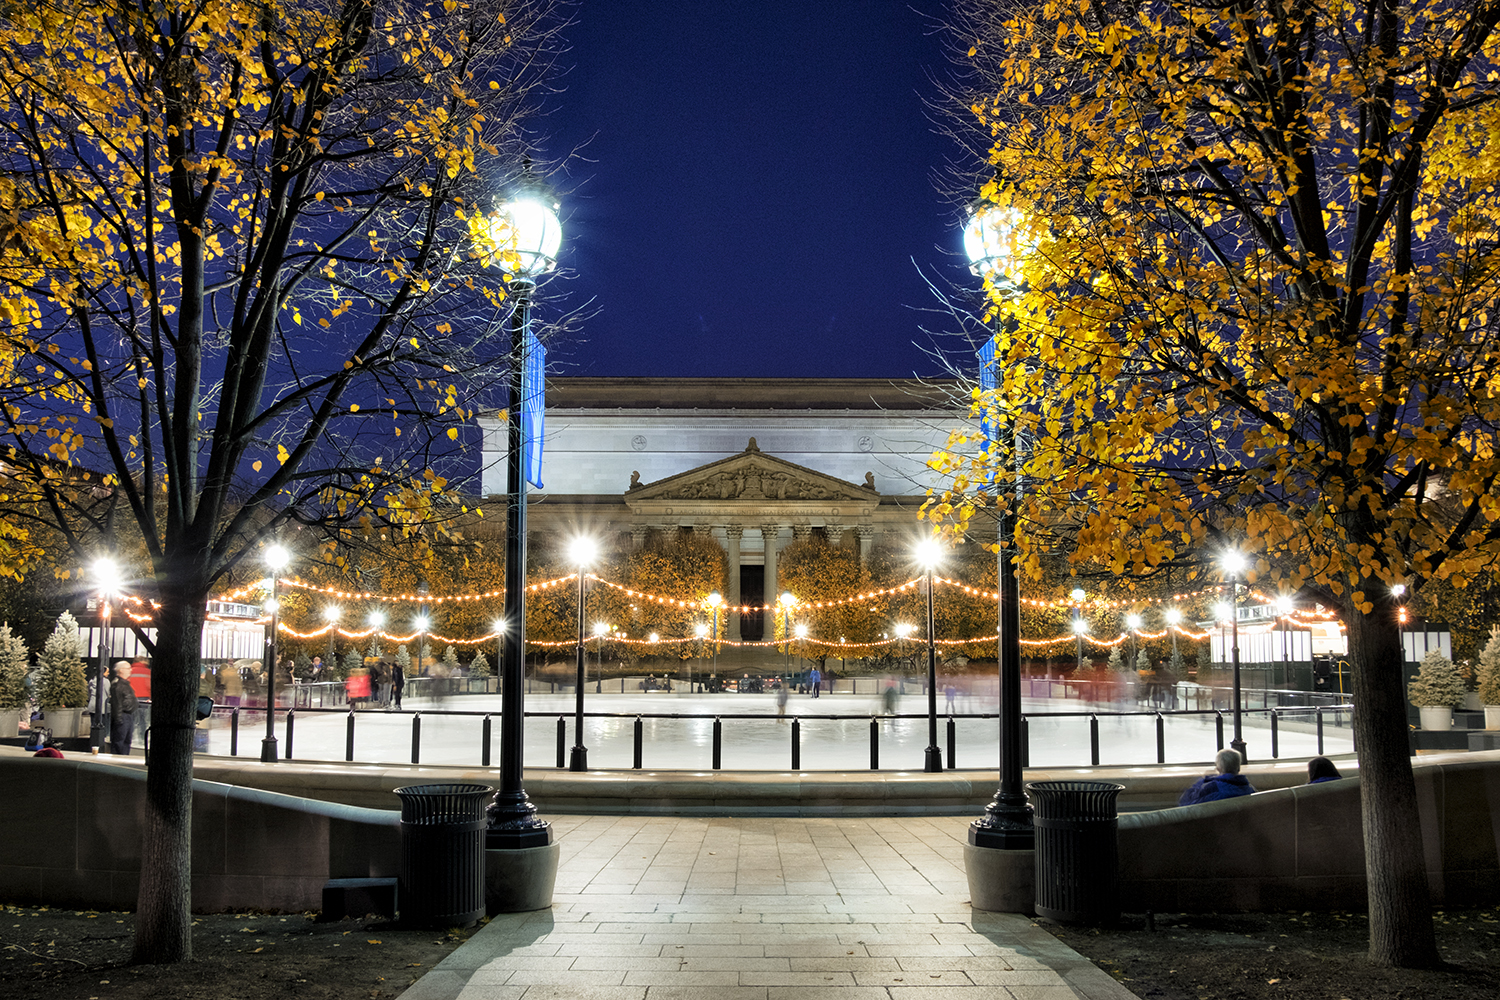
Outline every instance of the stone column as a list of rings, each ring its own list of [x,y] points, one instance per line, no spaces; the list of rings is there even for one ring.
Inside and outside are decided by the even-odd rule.
[[[795,542],[800,542],[804,541],[810,537],[812,530],[811,524],[800,523],[792,525],[792,529],[793,537]]]
[[[830,547],[838,547],[841,545],[845,529],[844,526],[833,522],[827,522],[824,527],[825,537]]]
[[[738,609],[741,603],[740,572],[740,544],[744,529],[736,524],[725,528],[727,544],[728,578],[728,592],[725,596],[729,607],[724,638],[737,642],[742,640],[740,616]]]
[[[861,525],[855,529],[857,535],[859,556],[861,564],[867,564],[875,532],[873,526]]]
[[[780,524],[763,524],[761,528],[765,549],[763,604],[774,606],[779,596],[777,573],[777,556]]]
[[[634,550],[638,551],[643,548],[650,531],[650,526],[646,525],[633,525],[630,530]]]

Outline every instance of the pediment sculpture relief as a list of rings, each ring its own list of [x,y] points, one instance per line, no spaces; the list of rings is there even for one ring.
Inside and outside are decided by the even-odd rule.
[[[808,499],[820,500],[841,497],[843,493],[783,471],[777,471],[753,465],[747,465],[734,470],[715,473],[697,481],[685,483],[662,495],[661,499],[740,499],[745,500],[766,499],[785,500]]]

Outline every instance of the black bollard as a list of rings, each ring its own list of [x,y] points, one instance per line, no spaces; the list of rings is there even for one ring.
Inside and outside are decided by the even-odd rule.
[[[791,730],[791,769],[794,771],[800,771],[800,720],[794,716],[792,721]]]
[[[412,725],[411,750],[411,764],[417,764],[420,762],[420,749],[421,717],[420,712],[413,714]]]
[[[355,712],[352,706],[347,714],[346,729],[346,761],[351,763],[354,759],[355,735]]]
[[[879,769],[879,719],[872,716],[870,724],[870,770],[875,771]]]
[[[1161,712],[1157,712],[1155,718],[1155,725],[1158,763],[1161,764],[1165,763],[1165,744],[1164,719]]]
[[[1091,760],[1093,766],[1099,766],[1100,760],[1099,725],[1097,716],[1090,715],[1090,732]]]
[[[720,718],[715,717],[713,724],[712,741],[712,769],[717,770],[721,769],[722,751],[722,723]]]
[[[643,722],[639,714],[634,722],[633,731],[633,769],[642,769],[643,765]]]
[[[293,739],[295,712],[295,708],[289,708],[286,716],[285,725],[285,738],[283,755],[283,759],[291,760],[293,751]]]
[[[481,765],[488,768],[491,763],[492,721],[490,714],[486,714],[482,721],[482,736]]]
[[[560,769],[566,768],[566,722],[565,717],[559,716],[556,727],[556,766]]]
[[[238,734],[240,709],[236,706],[231,713],[230,756],[237,756],[238,752]],[[1319,717],[1319,730],[1321,738],[1321,714]]]
[[[947,768],[951,770],[956,767],[956,723],[954,718],[950,715],[947,721]]]

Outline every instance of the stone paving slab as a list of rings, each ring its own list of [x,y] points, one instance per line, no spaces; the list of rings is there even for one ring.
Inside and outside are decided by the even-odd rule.
[[[563,817],[552,820],[563,849],[552,909],[497,916],[404,993],[401,1000],[975,1000],[1132,1000],[1131,992],[1023,916],[972,911],[962,864],[967,818],[839,818]]]

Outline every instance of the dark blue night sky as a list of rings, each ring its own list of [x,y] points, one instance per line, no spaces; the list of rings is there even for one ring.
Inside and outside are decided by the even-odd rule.
[[[584,0],[576,6],[561,92],[550,97],[539,125],[549,157],[580,146],[580,154],[550,179],[564,194],[566,296],[573,307],[593,298],[596,313],[571,342],[555,344],[552,368],[560,375],[895,377],[936,373],[937,367],[916,345],[934,300],[918,270],[944,281],[963,281],[955,209],[939,195],[934,178],[959,152],[935,124],[936,79],[950,73],[933,19],[900,2],[821,3],[630,0]]]

